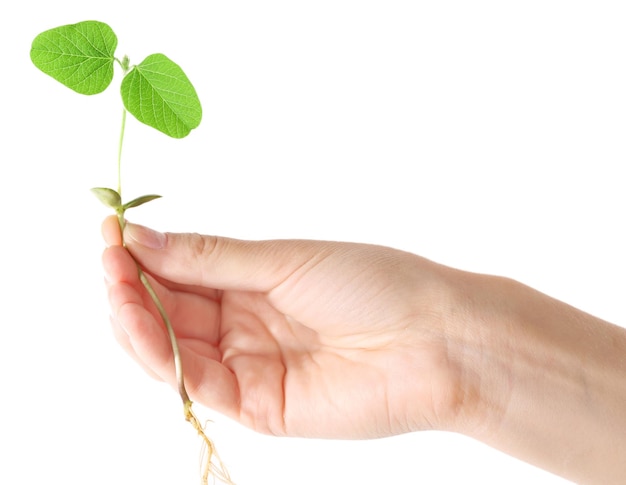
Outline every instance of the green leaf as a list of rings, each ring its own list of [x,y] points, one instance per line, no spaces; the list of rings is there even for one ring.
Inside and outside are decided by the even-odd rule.
[[[137,207],[150,201],[162,197],[159,195],[146,195],[137,198],[123,205],[123,209],[125,210],[133,207]]]
[[[79,93],[89,95],[100,93],[108,87],[113,77],[114,52],[117,46],[117,37],[108,25],[97,21],[85,21],[75,24],[67,25],[51,29],[40,34],[34,39],[30,53],[31,59],[35,66],[61,83]]]
[[[130,71],[122,81],[121,93],[125,108],[140,121],[174,138],[182,138],[188,135],[190,131],[199,125],[202,117],[202,108],[195,89],[181,68],[163,54],[152,54]]]
[[[118,192],[112,189],[108,188],[96,187],[98,188],[92,188],[91,192],[105,205],[116,210],[120,209],[122,206],[121,197]]]

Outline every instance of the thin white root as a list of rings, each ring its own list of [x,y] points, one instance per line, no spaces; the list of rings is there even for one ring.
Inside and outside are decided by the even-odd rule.
[[[211,439],[206,435],[205,430],[196,416],[192,409],[192,401],[188,400],[184,404],[185,419],[190,422],[202,440],[203,445],[202,464],[202,474],[201,481],[202,485],[209,485],[209,480],[213,483],[219,482],[228,485],[234,485],[226,468],[221,460]]]

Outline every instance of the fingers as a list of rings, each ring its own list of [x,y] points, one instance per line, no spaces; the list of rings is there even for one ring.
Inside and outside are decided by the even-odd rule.
[[[139,280],[136,265],[126,250],[119,246],[114,245],[105,250],[102,257],[106,278],[109,300],[112,312],[111,320],[114,334],[121,346],[147,370],[150,374],[168,382],[172,382],[172,355],[168,337],[165,331],[145,305],[145,293]]]
[[[102,258],[110,305],[112,310],[111,323],[114,336],[125,351],[140,364],[148,374],[157,379],[165,381],[174,388],[178,387],[170,339],[157,313],[150,310],[153,306],[138,276],[137,265],[127,250],[118,244],[122,243],[117,221],[114,217],[103,221],[103,235],[110,246],[105,249]],[[239,399],[238,385],[231,372],[219,362],[217,351],[211,342],[204,343],[197,335],[207,333],[201,327],[189,329],[183,324],[178,327],[180,349],[185,371],[185,383],[190,396],[206,405],[236,419]],[[189,313],[200,313],[211,316],[206,307],[198,308],[198,303],[187,301],[193,296],[183,295],[184,308],[189,307]],[[191,324],[194,319],[181,315],[181,321]]]
[[[118,292],[117,298],[122,300],[121,304],[117,307],[114,317],[122,330],[126,334],[132,353],[144,368],[148,369],[149,373],[173,385],[175,381],[175,373],[171,346],[165,330],[160,326],[151,313],[146,310],[142,303],[137,303],[131,300],[140,296],[133,295],[133,291],[128,292],[126,288],[120,288],[121,285],[116,285],[111,289]],[[129,298],[125,298],[118,293],[128,293]]]
[[[273,289],[300,267],[320,253],[322,243],[310,241],[245,241],[214,236],[191,234],[158,233],[145,227],[128,223],[124,233],[124,238],[129,250],[142,266],[152,273],[178,283],[223,289],[234,289],[265,292]]]
[[[129,335],[119,322],[118,318],[111,315],[110,320],[112,331],[116,340],[122,348],[148,375],[156,380],[162,381],[163,379],[147,366],[144,363],[137,355],[130,340]]]
[[[118,245],[122,245],[122,240],[118,220],[116,216],[109,216],[103,221],[101,229],[103,237],[107,246]]]
[[[111,323],[115,337],[128,354],[135,359],[148,374],[157,379],[165,381],[173,388],[178,387],[171,342],[165,329],[156,316],[146,308],[143,289],[136,276],[136,267],[127,251],[119,246],[113,246],[105,250],[103,262],[108,274],[107,280],[110,304],[112,309]],[[187,338],[182,339],[179,335],[179,344],[184,367],[185,385],[190,397],[235,419],[238,415],[239,391],[234,375],[217,360],[218,354],[215,348],[199,339]]]

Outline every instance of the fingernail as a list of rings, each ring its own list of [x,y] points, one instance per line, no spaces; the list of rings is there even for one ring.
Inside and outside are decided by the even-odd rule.
[[[166,235],[143,226],[131,223],[127,223],[125,227],[124,236],[126,240],[132,239],[135,242],[146,247],[153,249],[161,249],[165,247],[166,239]]]

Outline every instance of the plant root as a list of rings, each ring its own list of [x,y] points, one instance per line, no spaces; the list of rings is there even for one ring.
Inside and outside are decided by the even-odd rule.
[[[200,437],[203,443],[203,452],[201,458],[202,474],[201,481],[202,485],[209,485],[209,479],[214,484],[216,480],[226,485],[234,485],[226,468],[220,458],[212,441],[207,435],[204,428],[195,414],[192,409],[193,402],[187,398],[184,403],[184,408],[185,418],[194,428]]]

